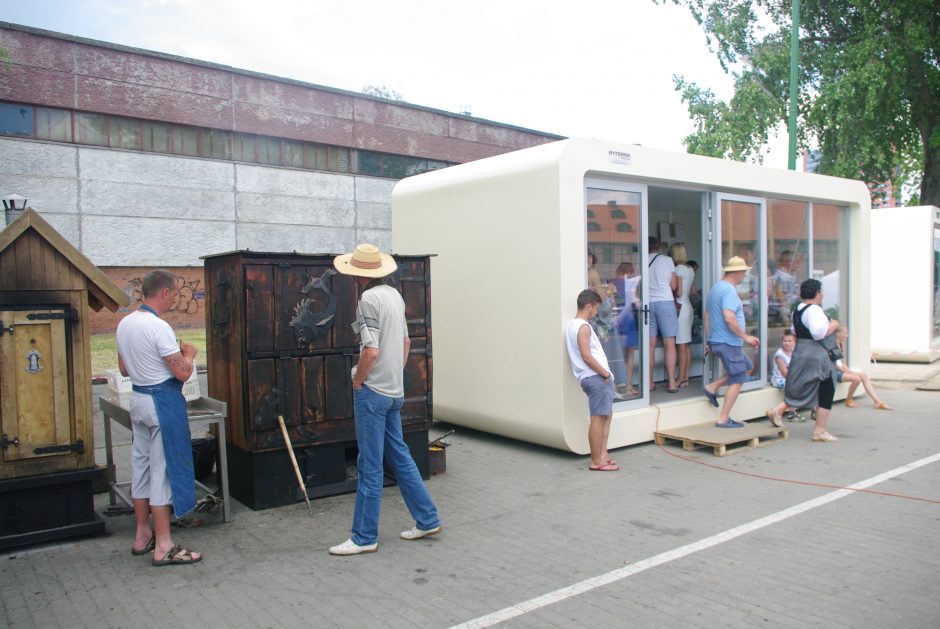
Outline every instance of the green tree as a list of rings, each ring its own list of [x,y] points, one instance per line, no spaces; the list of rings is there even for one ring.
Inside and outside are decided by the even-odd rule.
[[[802,148],[817,146],[821,149],[820,172],[877,183],[892,180],[899,190],[902,184],[920,183],[920,202],[940,206],[940,4],[936,0],[801,0],[798,145]],[[779,123],[786,124],[789,86],[789,44],[791,28],[791,0],[652,0],[659,5],[667,2],[686,7],[704,30],[710,47],[734,81],[735,94],[725,103],[710,90],[679,76],[673,77],[694,122],[694,132],[684,139],[688,152],[740,160],[760,160],[763,148]]]
[[[362,90],[362,93],[368,95],[381,98],[388,100],[403,102],[404,98],[400,93],[384,85],[365,84]]]

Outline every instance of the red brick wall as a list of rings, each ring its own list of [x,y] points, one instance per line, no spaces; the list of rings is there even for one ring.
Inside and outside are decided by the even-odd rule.
[[[42,105],[266,135],[455,162],[471,161],[560,139],[552,135],[407,104],[390,103],[349,92],[217,66],[101,42],[96,45],[23,27],[0,29],[0,46],[10,54],[0,85],[0,99]]]
[[[177,275],[177,283],[180,289],[180,296],[172,310],[162,317],[175,329],[182,328],[205,327],[205,303],[204,272],[202,267],[169,267],[166,269]],[[90,311],[89,320],[92,334],[105,333],[113,333],[116,329],[118,322],[131,311],[139,307],[141,300],[141,277],[153,267],[100,267],[113,282],[131,298],[131,302],[127,308],[123,308],[113,313],[105,309],[99,312]]]

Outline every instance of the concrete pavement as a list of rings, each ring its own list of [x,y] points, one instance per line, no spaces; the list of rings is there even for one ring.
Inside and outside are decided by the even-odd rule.
[[[394,486],[385,490],[378,553],[350,558],[329,557],[327,548],[348,538],[354,495],[315,500],[311,519],[303,503],[257,513],[234,503],[234,522],[174,531],[175,540],[207,554],[199,565],[158,569],[130,553],[132,516],[108,518],[109,535],[0,553],[0,624],[12,627],[445,627],[469,621],[515,627],[629,626],[648,627],[803,627],[934,627],[940,625],[940,460],[940,394],[904,384],[883,396],[896,412],[874,411],[862,398],[858,409],[835,406],[829,428],[842,439],[837,445],[810,442],[811,424],[792,424],[789,441],[719,459],[707,451],[687,453],[674,446],[641,445],[615,451],[621,472],[587,472],[587,459],[457,427],[447,452],[447,474],[433,477],[428,485],[438,504],[446,530],[437,537],[407,543],[397,534],[413,525]],[[891,472],[890,478],[873,481],[872,489],[897,495],[854,493],[834,498],[835,489]],[[524,602],[527,612],[503,611]],[[97,497],[100,510],[107,506],[107,493]],[[437,423],[432,436],[450,428]]]

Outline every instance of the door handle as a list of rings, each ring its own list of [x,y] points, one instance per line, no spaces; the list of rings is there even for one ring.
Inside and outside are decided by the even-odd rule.
[[[641,309],[643,313],[644,321],[644,325],[648,325],[649,323],[649,317],[650,309],[648,305],[644,305]]]

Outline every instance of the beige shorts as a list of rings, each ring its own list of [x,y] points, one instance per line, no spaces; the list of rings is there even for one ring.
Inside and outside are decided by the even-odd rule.
[[[134,392],[130,401],[130,411],[133,440],[131,456],[132,471],[131,490],[132,499],[148,499],[151,506],[166,506],[172,504],[172,494],[167,474],[161,430],[152,396]]]

